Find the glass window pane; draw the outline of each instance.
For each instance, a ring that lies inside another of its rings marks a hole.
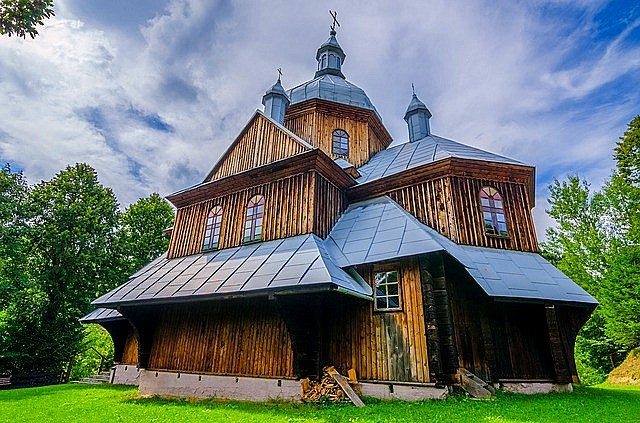
[[[397,296],[389,296],[388,299],[388,307],[391,308],[399,308],[399,297]]]
[[[500,213],[496,214],[497,221],[500,222],[505,222],[505,218],[504,214]]]
[[[395,271],[391,271],[393,272],[387,272],[386,277],[387,283],[397,282],[398,278],[397,277],[397,272]]]
[[[383,309],[387,308],[386,299],[385,297],[378,297],[376,300],[376,308],[379,309]]]
[[[394,284],[396,283],[387,285],[387,290],[389,295],[398,295],[398,284]]]
[[[490,199],[482,197],[484,198],[481,198],[481,201],[482,205],[488,207],[489,205],[489,200]]]
[[[495,200],[495,204],[494,202],[496,208],[501,208],[499,209],[503,208],[502,203],[503,202],[499,200]]]

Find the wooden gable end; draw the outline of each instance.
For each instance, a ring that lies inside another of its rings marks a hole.
[[[256,113],[209,174],[204,182],[212,181],[239,173],[311,150],[313,147],[297,137],[295,135],[266,117],[260,111]]]

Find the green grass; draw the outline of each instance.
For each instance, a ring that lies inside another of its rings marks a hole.
[[[454,396],[447,399],[411,403],[368,400],[366,408],[358,409],[348,404],[316,405],[284,403],[251,403],[232,401],[193,401],[156,398],[138,398],[136,388],[105,385],[100,386],[70,384],[56,386],[0,391],[0,422],[138,422],[270,422],[385,422],[389,421],[472,422],[629,422],[640,421],[640,388],[607,386],[577,387],[574,393],[527,396],[501,393],[492,401],[474,401],[461,396]]]

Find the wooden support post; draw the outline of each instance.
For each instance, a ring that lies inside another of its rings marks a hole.
[[[429,366],[429,376],[431,382],[437,382],[439,376],[442,372],[441,361],[440,338],[433,291],[433,282],[432,277],[428,270],[429,266],[429,262],[425,257],[421,257],[419,261],[421,286],[424,312],[424,323],[426,331],[427,343],[427,352],[429,359],[428,368]]]
[[[127,318],[136,331],[138,338],[138,367],[145,369],[149,367],[149,362],[151,354],[156,325],[158,320],[158,315],[161,310],[157,307],[149,306],[145,307],[137,306],[135,307],[123,307],[119,309],[120,313]]]
[[[442,253],[437,252],[428,255],[429,265],[428,269],[433,281],[433,290],[435,314],[438,325],[438,330],[441,359],[441,370],[443,374],[456,374],[458,366],[458,355],[455,337],[455,332],[451,307],[447,284],[445,277],[445,268]]]
[[[547,305],[545,308],[547,325],[548,329],[551,353],[553,359],[557,382],[560,383],[572,383],[571,371],[567,361],[567,355],[564,349],[558,325],[555,307],[554,305]]]
[[[127,320],[123,319],[121,320],[111,321],[100,323],[107,331],[110,335],[114,344],[114,362],[119,364],[122,360],[123,354],[130,326],[130,324]]]

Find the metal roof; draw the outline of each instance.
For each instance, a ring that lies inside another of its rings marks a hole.
[[[342,158],[336,158],[338,159],[334,159],[334,162],[339,165],[342,169],[355,168],[355,166],[346,160]]]
[[[98,323],[108,321],[120,320],[125,319],[117,310],[113,309],[102,308],[98,308],[93,311],[80,319],[80,323]]]
[[[384,196],[368,200],[350,205],[347,210],[340,218],[330,233],[326,241],[329,250],[335,258],[337,264],[343,267],[392,259],[443,250],[442,245],[432,237],[427,228],[395,202],[388,197]]]
[[[431,134],[426,137],[417,141],[404,143],[381,151],[375,155],[364,165],[357,169],[362,176],[356,180],[360,185],[413,168],[447,158],[453,157],[493,162],[522,165],[522,163],[512,159]]]
[[[371,101],[364,91],[364,90],[343,78],[336,75],[324,74],[293,88],[289,92],[289,97],[292,105],[298,103],[311,99],[321,99],[358,107],[366,109],[373,110],[382,122],[382,119]]]
[[[415,112],[420,110],[427,114],[428,118],[432,117],[432,113],[430,111],[422,101],[420,101],[415,93],[413,93],[412,98],[408,107],[405,112],[404,119],[406,121],[411,113]]]
[[[338,264],[342,267],[393,259],[438,251],[445,251],[463,265],[471,276],[489,296],[505,298],[530,299],[597,304],[596,300],[541,256],[535,253],[458,245],[428,226],[422,223],[387,196],[352,204],[337,222],[326,241],[328,249]]]
[[[320,238],[312,234],[269,241],[171,259],[162,258],[154,261],[130,278],[128,282],[94,301],[93,305],[111,307],[123,304],[154,302],[169,302],[220,297],[245,296],[255,294],[300,291],[315,291],[333,289],[357,296],[371,298],[372,288],[363,281],[357,281],[334,263]]]

